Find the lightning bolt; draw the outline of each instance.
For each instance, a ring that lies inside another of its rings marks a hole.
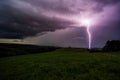
[[[88,37],[89,41],[88,39],[89,47],[87,48],[91,49],[91,34],[90,29],[90,25],[88,23],[87,28]]]

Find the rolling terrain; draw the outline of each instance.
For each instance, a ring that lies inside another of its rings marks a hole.
[[[8,57],[0,58],[0,80],[120,80],[120,52],[108,52],[110,53],[104,52],[98,52],[91,53],[86,50],[81,49],[77,49],[67,48],[65,49],[58,49],[54,51],[41,54],[33,54],[23,55]]]

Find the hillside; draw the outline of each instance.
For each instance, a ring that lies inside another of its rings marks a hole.
[[[120,54],[117,54],[120,52],[114,53],[90,53],[87,51],[80,49],[57,49],[56,51],[44,53],[45,54],[34,54],[17,56],[2,58],[0,58],[0,80],[120,80]]]
[[[53,51],[57,49],[58,49],[58,47],[48,46],[39,46],[35,45],[21,44],[14,44],[4,43],[0,43],[0,57],[4,57],[13,56],[27,54],[33,54],[47,52]]]

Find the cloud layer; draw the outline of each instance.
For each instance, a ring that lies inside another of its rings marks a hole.
[[[113,27],[113,26],[117,26],[116,29],[118,30],[120,29],[119,26],[120,19],[119,18],[120,4],[120,0],[0,0],[0,38],[24,38],[28,37],[35,36],[39,35],[40,36],[46,33],[47,34],[51,36],[54,34],[59,33],[59,32],[52,33],[52,34],[48,32],[53,32],[57,30],[63,29],[75,26],[80,26],[80,24],[78,22],[81,17],[85,16],[95,18],[96,24],[94,24],[101,27],[99,28],[93,27],[94,29],[92,30],[94,34],[93,34],[95,38],[94,38],[96,42],[95,43],[98,41],[102,39],[98,39],[98,36],[106,34],[107,37],[109,34],[102,32],[102,31],[106,31],[107,27],[109,27],[110,31],[115,29]],[[42,39],[39,37],[36,39],[40,40],[51,39],[47,36]],[[106,38],[102,36],[102,37],[104,40],[108,39],[108,37]],[[59,39],[55,40],[50,41],[52,42],[55,42]],[[84,33],[81,29],[80,34]],[[66,39],[67,42],[70,38],[72,37],[70,37]],[[78,36],[77,36],[73,39],[78,39]],[[98,35],[94,33],[97,31]],[[64,35],[63,37],[60,37],[65,39]],[[44,43],[48,42],[49,41],[45,41]],[[114,35],[114,34],[110,34],[113,35],[112,38]],[[56,35],[52,37],[54,38]],[[116,35],[117,37],[118,39],[118,35]],[[120,32],[115,32],[118,33]],[[70,35],[65,35],[68,36]],[[80,38],[82,37],[81,35]],[[104,26],[104,30],[103,28]]]

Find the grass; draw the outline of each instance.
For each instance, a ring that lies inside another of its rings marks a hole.
[[[59,49],[53,52],[49,52],[41,54],[34,54],[17,56],[2,58],[0,58],[0,80],[120,80],[120,54],[116,53],[90,53],[86,51],[83,51],[79,49]]]

